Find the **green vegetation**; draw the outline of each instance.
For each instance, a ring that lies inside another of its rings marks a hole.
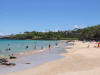
[[[81,30],[79,39],[84,40],[84,39],[89,40],[100,40],[100,25],[98,25],[96,26],[88,27]]]
[[[71,31],[65,31],[51,32],[53,31],[45,32],[38,32],[34,31],[30,32],[24,32],[24,34],[20,34],[12,35],[11,34],[10,39],[26,39],[41,40],[78,40],[76,39],[85,40],[100,40],[100,25],[95,25],[97,26],[93,26],[81,29],[75,29]]]

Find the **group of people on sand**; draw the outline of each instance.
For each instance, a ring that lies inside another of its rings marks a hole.
[[[90,48],[92,43],[94,43],[94,45],[92,47],[96,48],[100,48],[100,41],[90,41],[84,40],[80,42],[85,43],[88,45],[85,47]],[[74,44],[75,41],[80,41],[78,40],[69,41],[71,40],[67,41],[66,42],[66,43],[73,42],[72,44],[74,47],[75,42]]]
[[[100,48],[100,41],[96,42],[97,41],[89,41],[83,40],[83,43],[89,42],[87,46],[88,49],[90,47],[90,43],[94,42],[95,43],[94,48]]]

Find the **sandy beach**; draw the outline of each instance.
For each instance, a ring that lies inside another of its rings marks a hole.
[[[44,63],[39,66],[32,68],[21,71],[11,73],[3,74],[0,75],[100,75],[100,48],[97,48],[93,47],[97,44],[95,42],[91,42],[83,43],[80,41],[76,41],[75,43],[74,41],[74,46],[66,46],[66,50],[69,52],[61,54],[62,56],[66,56],[65,57],[58,60],[51,61],[46,63]],[[88,47],[89,45],[89,49]]]

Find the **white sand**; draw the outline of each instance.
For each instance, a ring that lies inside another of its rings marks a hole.
[[[6,74],[4,75],[100,75],[100,48],[94,48],[95,43],[83,43],[78,41],[74,43],[76,44],[73,46],[66,47],[68,51],[69,52],[61,55],[64,55],[65,57],[59,60],[53,61],[46,63],[43,64],[35,68],[33,68],[22,71],[12,73]],[[90,48],[87,48],[88,45],[90,45]]]

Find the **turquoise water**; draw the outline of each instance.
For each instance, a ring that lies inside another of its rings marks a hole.
[[[0,53],[1,55],[5,55],[13,53],[16,53],[28,51],[32,51],[39,50],[43,47],[43,48],[47,48],[50,43],[51,46],[55,46],[56,43],[60,43],[60,41],[56,41],[46,40],[0,40]],[[9,48],[12,50],[7,50]],[[26,47],[26,46],[28,46],[27,50]],[[36,50],[35,48],[36,45]]]

